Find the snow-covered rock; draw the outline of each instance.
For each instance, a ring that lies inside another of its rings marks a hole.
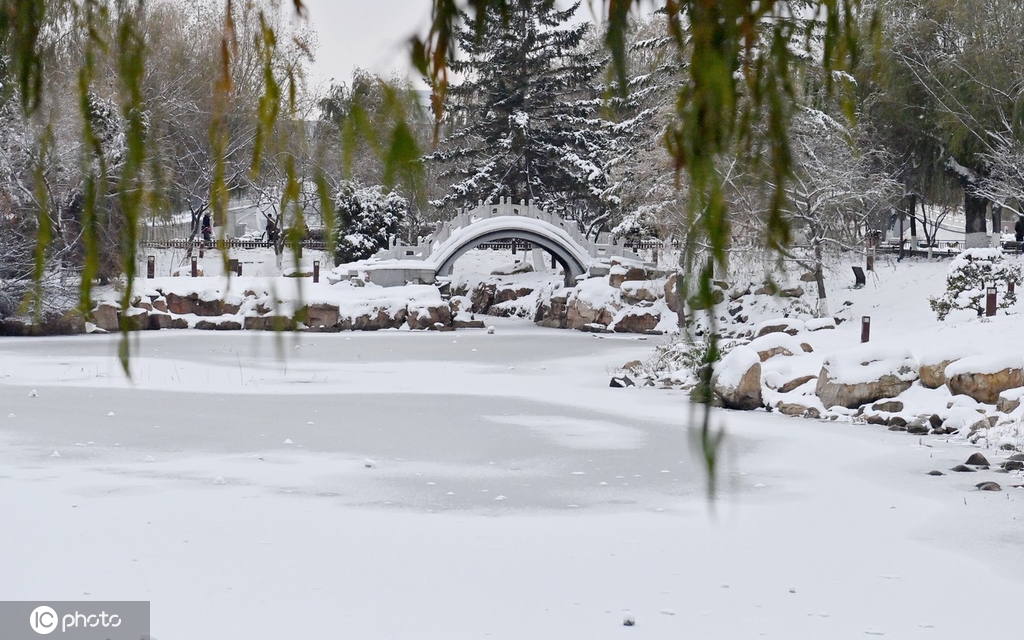
[[[749,410],[763,407],[761,380],[761,361],[757,352],[748,346],[738,346],[725,355],[715,369],[712,385],[715,394],[727,408]]]
[[[748,346],[756,351],[762,363],[777,355],[790,356],[801,354],[805,352],[800,342],[788,334],[783,332],[772,332],[764,335],[751,341]]]
[[[919,364],[919,373],[922,385],[930,389],[936,389],[946,384],[945,370],[948,365],[972,353],[961,343],[953,343],[930,348],[921,353],[918,358]]]
[[[1003,391],[999,395],[997,402],[997,410],[1003,413],[1011,413],[1017,410],[1021,404],[1021,398],[1024,397],[1024,387],[1019,387]]]
[[[918,377],[918,363],[908,351],[894,351],[888,348],[871,345],[861,345],[855,348],[826,357],[819,375],[815,391],[825,408],[836,406],[853,408],[885,398],[895,397],[910,387]]]
[[[804,322],[796,319],[788,318],[776,318],[778,319],[767,320],[759,324],[755,327],[754,334],[757,338],[772,333],[782,332],[794,336],[804,330],[805,326]]]
[[[993,404],[997,402],[1002,391],[1024,386],[1024,359],[1018,352],[966,357],[949,364],[945,369],[946,384],[952,393],[968,395],[979,402]]]

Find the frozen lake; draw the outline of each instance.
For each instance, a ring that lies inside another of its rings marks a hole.
[[[116,337],[0,340],[0,600],[150,599],[156,638],[555,638],[862,638],[866,634],[905,638],[948,638],[977,631],[977,610],[962,593],[967,580],[983,595],[986,631],[1015,630],[1010,615],[1021,583],[1009,569],[1023,559],[1016,491],[987,495],[972,490],[974,478],[930,478],[924,472],[962,462],[966,448],[861,426],[792,419],[761,413],[716,415],[716,424],[729,427],[721,494],[712,507],[704,498],[705,481],[687,429],[691,416],[687,397],[671,390],[607,388],[612,368],[649,355],[659,338],[592,336],[499,320],[496,332],[311,334],[299,336],[178,331],[143,334],[133,345],[133,381],[125,380],[115,359]],[[622,627],[623,616],[636,616],[636,627]]]

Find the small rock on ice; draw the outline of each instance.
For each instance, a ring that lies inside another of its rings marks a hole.
[[[636,623],[635,617],[632,613],[628,613],[623,616],[623,626],[634,626]]]
[[[218,485],[224,485],[226,484],[226,480],[221,476],[217,476],[213,481],[213,484]]]
[[[288,445],[290,445],[294,444],[292,440],[287,438],[283,441],[283,444]]]
[[[143,460],[146,462],[154,462],[157,460],[151,455],[147,455],[145,459]]]
[[[502,501],[506,500],[506,497],[504,495],[500,495],[496,497],[495,496],[495,501]]]
[[[107,416],[113,416],[116,414],[112,411],[108,412]]]
[[[8,418],[14,418],[17,416],[13,413],[10,413],[8,416]]]
[[[377,463],[374,460],[367,458],[364,461],[364,466],[367,468],[375,468]]]
[[[33,398],[38,397],[38,393],[36,389],[33,389],[29,392],[28,397]]]
[[[495,333],[495,328],[493,325],[487,327],[487,334],[491,335]]]
[[[61,456],[58,451],[54,451],[51,455],[50,457],[53,458],[60,458]]]

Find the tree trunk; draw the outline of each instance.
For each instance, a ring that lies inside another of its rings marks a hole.
[[[975,195],[972,191],[965,189],[965,231],[966,235],[965,239],[967,248],[974,248],[987,247],[989,244],[987,230],[987,210],[990,201],[986,198]]]
[[[912,248],[916,248],[917,228],[917,220],[915,215],[916,203],[916,193],[911,193],[909,197],[910,201],[908,209],[910,220],[910,235],[912,239]]]
[[[817,317],[821,318],[829,316],[827,294],[824,283],[822,260],[822,252],[820,243],[816,243],[814,249],[814,256],[815,260],[814,277],[817,289],[818,298]]]

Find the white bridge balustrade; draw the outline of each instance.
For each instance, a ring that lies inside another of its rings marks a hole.
[[[385,285],[404,284],[408,281],[426,281],[429,273],[435,278],[449,276],[455,261],[462,255],[480,244],[508,238],[524,240],[549,252],[563,268],[567,284],[571,284],[595,265],[614,257],[640,261],[639,257],[626,246],[592,241],[580,232],[576,223],[524,201],[517,204],[504,197],[499,204],[480,204],[469,210],[462,209],[452,220],[439,224],[432,235],[416,245],[396,244],[374,255],[376,262],[367,266],[372,281]]]

